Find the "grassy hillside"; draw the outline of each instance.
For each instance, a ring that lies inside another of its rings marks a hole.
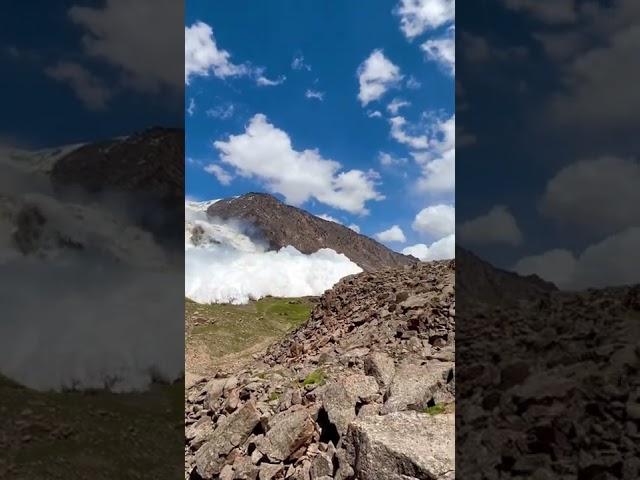
[[[187,357],[197,350],[206,352],[214,364],[217,359],[233,354],[251,354],[253,348],[267,344],[299,326],[308,319],[313,305],[313,300],[308,298],[288,299],[268,297],[245,305],[216,304],[206,305],[186,300],[186,343]]]
[[[163,479],[180,478],[182,465],[180,446],[183,442],[183,382],[172,385],[155,385],[150,391],[142,393],[116,394],[105,392],[37,392],[18,385],[0,376],[0,466],[0,478],[25,479],[131,479],[154,478]]]

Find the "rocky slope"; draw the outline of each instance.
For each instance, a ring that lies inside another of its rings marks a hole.
[[[375,241],[335,222],[324,220],[298,208],[287,205],[270,195],[262,193],[249,193],[236,198],[225,199],[216,202],[207,209],[207,215],[225,220],[235,219],[246,223],[254,227],[257,234],[274,250],[291,245],[304,254],[311,254],[322,248],[329,248],[344,254],[364,270],[369,271],[415,263],[417,259],[394,252]]]
[[[456,441],[458,475],[466,479],[530,478],[545,479],[640,479],[640,312],[640,287],[625,287],[579,292],[564,292],[545,287],[538,278],[525,278],[499,271],[462,251],[456,260],[458,279],[464,278],[469,288],[459,295],[456,332],[460,340],[457,351],[457,373],[459,381],[456,400],[457,418]],[[490,285],[500,285],[505,296],[496,295]],[[517,301],[505,302],[506,295],[514,297]]]
[[[188,377],[185,414],[185,477],[211,479],[284,479],[317,480],[322,479],[397,480],[454,478],[454,452],[455,336],[454,261],[422,263],[346,277],[320,299],[308,322],[263,353],[255,354],[253,364],[239,369],[219,371],[214,378]]]

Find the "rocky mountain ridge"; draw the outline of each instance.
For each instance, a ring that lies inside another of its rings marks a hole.
[[[373,271],[385,268],[412,264],[419,261],[413,257],[394,252],[383,245],[340,224],[322,219],[303,210],[283,203],[271,195],[262,193],[248,193],[238,197],[219,200],[207,208],[207,214],[225,221],[231,219],[245,223],[253,228],[253,234],[268,244],[270,250],[276,250],[291,245],[304,254],[311,254],[323,248],[329,248],[343,254],[366,271]]]
[[[382,479],[453,479],[454,473],[455,307],[454,261],[440,261],[367,272],[345,278],[323,295],[307,323],[261,353],[255,354],[252,365],[233,371],[219,371],[214,378],[187,377],[185,418],[185,478],[224,479],[374,480]]]

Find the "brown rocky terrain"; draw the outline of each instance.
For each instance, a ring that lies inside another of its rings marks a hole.
[[[464,479],[532,478],[537,479],[638,479],[640,473],[640,286],[573,292],[565,292],[546,287],[535,277],[523,278],[497,270],[464,251],[457,251],[457,279],[463,279],[470,288],[460,295],[456,323],[459,342],[456,361],[459,384],[456,399],[457,427],[456,431],[457,473]],[[497,295],[491,286],[500,285],[505,296]],[[517,301],[503,301],[510,296]]]
[[[282,479],[317,480],[342,479],[375,480],[454,479],[455,311],[454,260],[411,265],[348,276],[323,295],[307,322],[254,357],[253,363],[235,369],[223,368],[208,378],[193,376],[187,378],[185,418],[185,477],[195,479]]]
[[[156,127],[122,138],[118,138],[84,145],[63,156],[54,164],[50,174],[55,186],[81,186],[91,192],[116,191],[134,192],[138,194],[145,192],[174,201],[181,200],[184,195],[184,130]]]
[[[411,264],[417,262],[416,258],[394,252],[381,244],[340,224],[317,217],[303,210],[283,203],[271,195],[262,193],[249,193],[236,198],[231,198],[218,201],[207,209],[207,215],[225,220],[235,219],[251,225],[262,240],[268,243],[270,249],[277,250],[290,244],[304,254],[311,254],[322,248],[330,248],[345,255],[365,271],[372,271],[384,268]]]

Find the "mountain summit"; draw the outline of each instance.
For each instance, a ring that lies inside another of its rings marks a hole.
[[[381,244],[340,224],[322,219],[299,208],[287,205],[270,194],[252,192],[238,197],[221,200],[208,207],[207,212],[208,216],[227,220],[234,219],[251,224],[268,244],[270,249],[277,250],[290,244],[304,254],[311,254],[322,248],[329,248],[343,254],[366,271],[374,271],[386,268],[413,264],[419,261],[413,257],[394,252]]]

